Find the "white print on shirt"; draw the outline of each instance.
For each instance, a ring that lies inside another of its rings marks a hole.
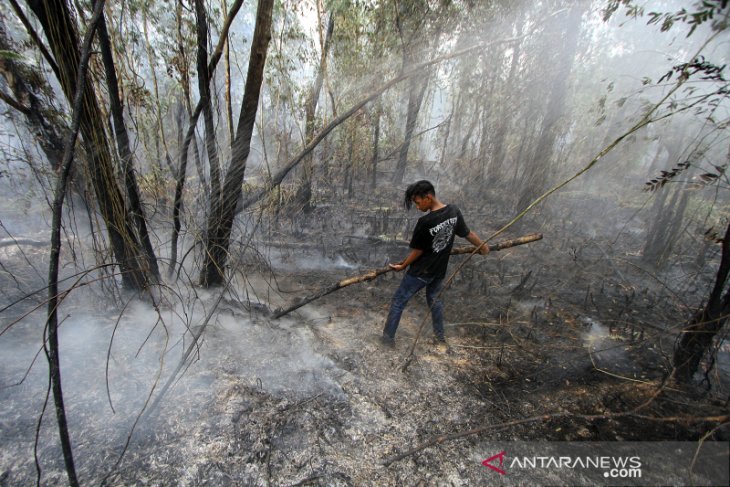
[[[455,226],[457,221],[457,217],[453,217],[429,229],[430,236],[434,236],[432,247],[433,253],[439,253],[447,247],[450,240],[453,235]]]

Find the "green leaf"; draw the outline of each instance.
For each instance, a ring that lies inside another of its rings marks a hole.
[[[20,54],[16,52],[7,50],[0,50],[0,58],[23,62],[25,62],[25,58]]]

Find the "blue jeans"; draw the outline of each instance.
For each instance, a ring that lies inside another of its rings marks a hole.
[[[431,310],[434,333],[439,337],[443,337],[444,333],[443,308],[443,304],[440,299],[436,299],[442,288],[443,282],[443,278],[425,277],[416,277],[406,273],[402,280],[398,289],[392,299],[390,309],[384,329],[383,334],[393,339],[394,337],[404,309],[408,302],[417,292],[426,286],[426,293],[427,303]]]

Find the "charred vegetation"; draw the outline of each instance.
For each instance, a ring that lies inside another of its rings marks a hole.
[[[7,114],[0,129],[17,134],[0,147],[0,188],[10,196],[0,204],[0,458],[0,484],[321,485],[476,485],[486,482],[481,462],[491,441],[727,441],[730,358],[726,337],[730,277],[727,60],[716,46],[727,45],[727,2],[700,2],[688,10],[649,12],[631,2],[399,2],[397,6],[292,1],[223,2],[11,2],[15,17],[0,15],[0,108]],[[433,181],[442,200],[458,206],[472,229],[499,252],[454,251],[444,288],[447,345],[432,339],[429,308],[420,294],[407,307],[393,345],[380,340],[390,301],[401,277],[387,265],[403,260],[420,213],[402,208],[405,183],[425,178]],[[65,197],[73,167],[77,190],[87,198],[84,207]],[[680,32],[688,39],[679,50],[665,31]],[[620,11],[635,22],[617,20]]]

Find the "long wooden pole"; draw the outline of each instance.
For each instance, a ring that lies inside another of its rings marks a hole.
[[[370,271],[364,274],[344,279],[322,290],[299,301],[295,304],[283,310],[279,309],[273,314],[273,319],[277,319],[313,301],[345,287],[355,284],[369,281],[394,270],[390,266]],[[504,249],[537,241],[543,238],[542,234],[534,233],[517,238],[501,241],[494,244],[489,244],[490,251],[498,251]],[[476,247],[461,247],[452,249],[451,255],[469,254],[475,252]]]

